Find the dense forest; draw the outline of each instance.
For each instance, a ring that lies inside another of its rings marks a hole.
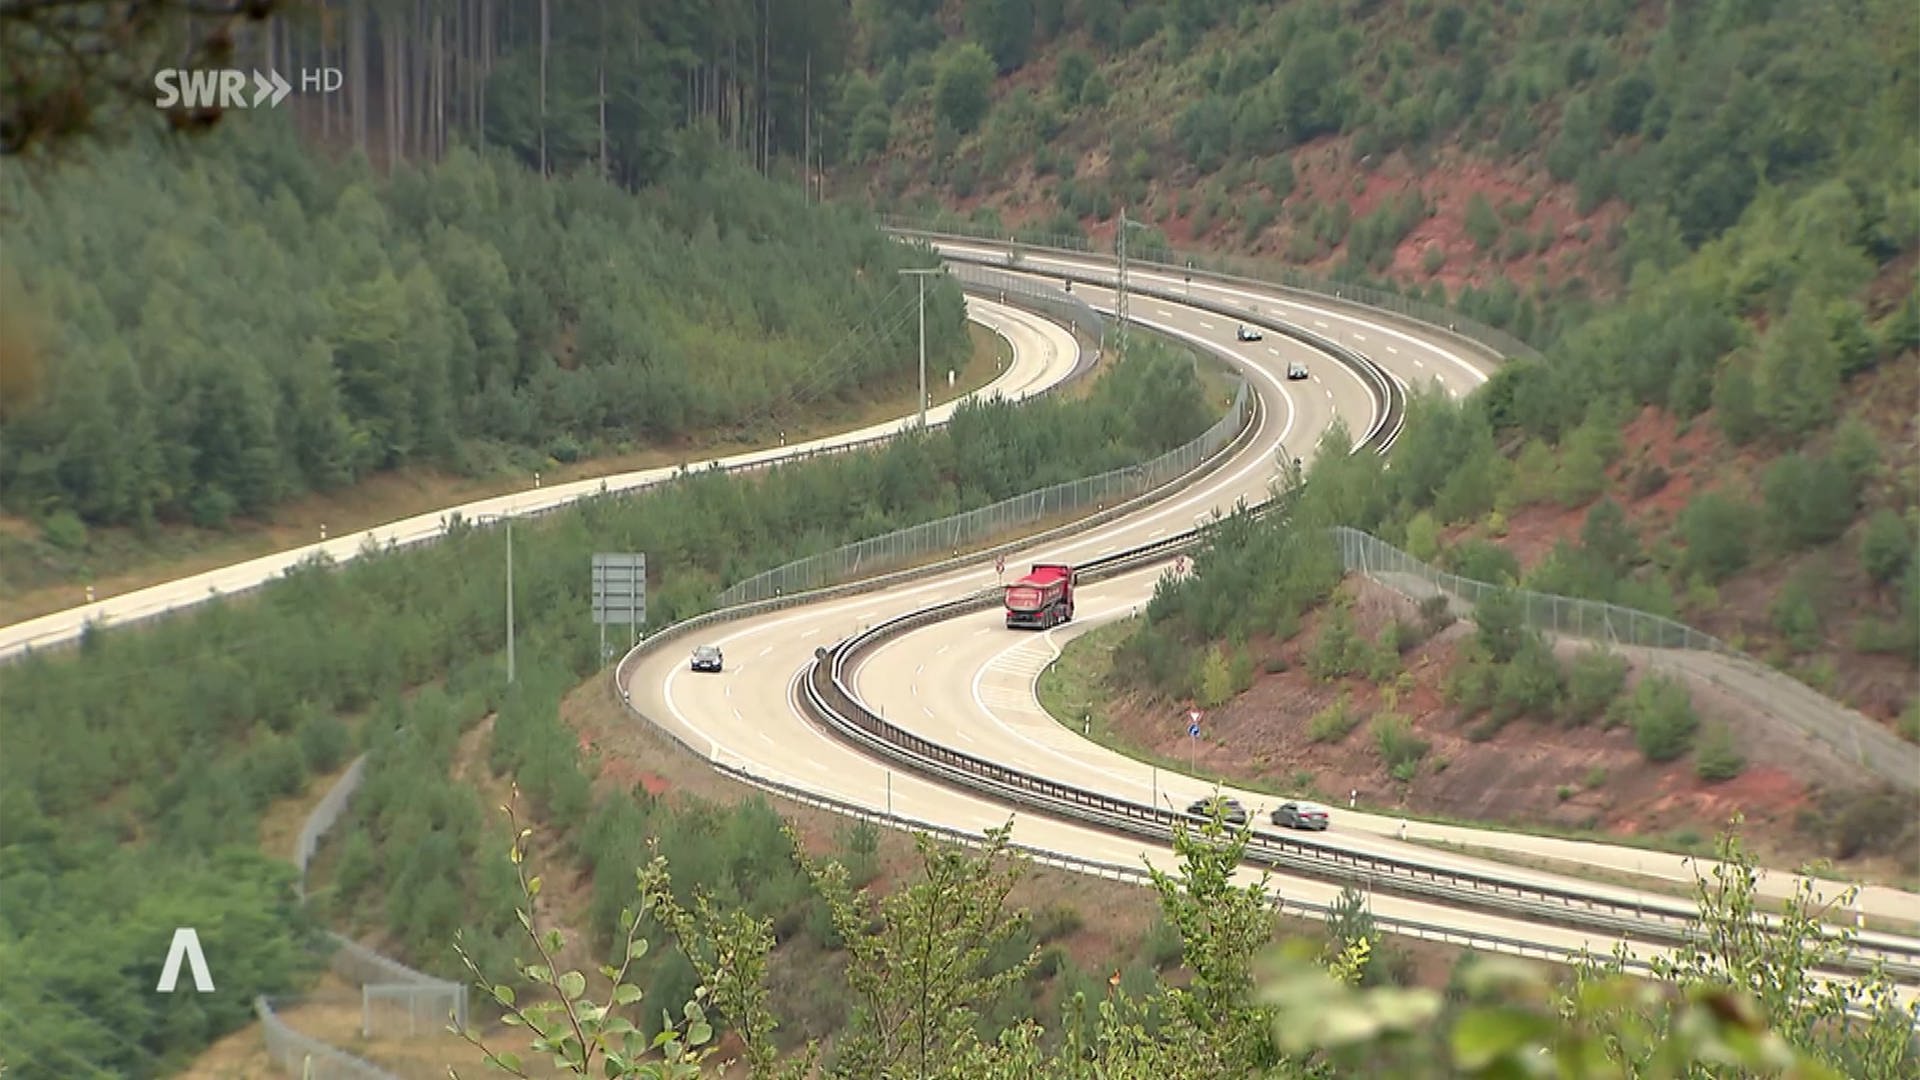
[[[648,553],[651,629],[706,611],[723,585],[807,554],[1158,454],[1195,436],[1211,422],[1189,352],[1148,346],[1098,379],[1085,399],[963,405],[949,425],[869,453],[778,468],[754,479],[697,473],[646,495],[602,499],[516,528],[517,682],[502,679],[504,554],[500,533],[463,526],[439,545],[367,555],[340,568],[304,567],[242,602],[221,600],[139,632],[89,634],[76,652],[22,660],[6,670],[7,753],[0,757],[0,894],[7,897],[0,964],[15,975],[0,990],[0,1007],[66,1053],[115,1073],[149,1073],[246,1020],[252,994],[290,991],[312,959],[283,856],[258,850],[261,812],[364,750],[372,755],[321,909],[394,940],[421,967],[452,972],[451,931],[474,924],[474,949],[492,961],[514,920],[497,861],[482,859],[487,811],[451,766],[455,742],[492,715],[487,767],[515,780],[546,819],[566,829],[585,866],[608,860],[610,880],[631,882],[636,807],[624,793],[596,806],[576,741],[557,719],[561,694],[600,669],[597,631],[587,616],[589,555],[608,549]],[[223,960],[215,997],[150,995],[173,925],[198,924]],[[59,1058],[32,1054],[39,1076],[71,1075]]]
[[[760,428],[822,396],[857,395],[863,383],[916,362],[915,288],[894,270],[932,259],[889,241],[849,211],[805,204],[799,192],[765,182],[695,131],[682,136],[675,164],[638,198],[591,176],[555,181],[461,150],[442,163],[378,180],[362,165],[329,166],[301,151],[291,131],[258,127],[198,148],[190,161],[147,146],[117,149],[53,182],[16,170],[6,176],[9,305],[41,327],[36,393],[10,400],[0,422],[0,499],[15,513],[112,525],[184,518],[205,526],[266,512],[288,496],[345,485],[372,472],[418,461],[470,469],[494,464],[489,448],[523,448],[561,460],[725,426]],[[929,354],[943,363],[967,347],[959,292],[943,282],[928,294]]]

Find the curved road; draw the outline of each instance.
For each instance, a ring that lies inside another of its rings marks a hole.
[[[883,620],[995,584],[992,567],[985,563],[901,588],[820,603],[716,626],[696,642],[724,646],[729,668],[720,676],[691,674],[680,647],[637,658],[625,686],[635,706],[715,758],[796,787],[931,823],[977,832],[1016,815],[1002,804],[889,768],[810,726],[796,709],[795,684],[815,651]],[[1150,595],[1156,572],[1145,572],[1083,589],[1075,623],[1048,634],[1008,633],[994,610],[924,627],[875,651],[853,675],[864,698],[890,720],[959,749],[1057,779],[1128,797],[1188,800],[1210,787],[1154,771],[1070,733],[1036,709],[1032,681],[1054,655],[1054,642],[1126,613]],[[1136,321],[1208,345],[1243,366],[1264,405],[1259,431],[1248,450],[1180,495],[1082,535],[1008,555],[1009,569],[1040,561],[1081,562],[1185,530],[1202,514],[1230,509],[1236,498],[1258,499],[1273,476],[1282,444],[1304,458],[1336,414],[1356,430],[1366,428],[1372,401],[1360,379],[1327,358],[1279,334],[1257,343],[1235,342],[1232,319],[1137,294],[1131,305]],[[1358,313],[1195,282],[1192,294],[1230,303],[1257,303],[1267,319],[1290,307],[1289,317],[1367,354],[1404,384],[1432,380],[1456,395],[1483,382],[1490,365],[1444,333],[1434,342]],[[1566,858],[1692,881],[1676,856],[1467,827],[1410,827],[1409,835]],[[1626,897],[1636,892],[1406,844],[1392,837],[1397,820],[1340,812],[1328,839],[1351,847]],[[1614,940],[1503,916],[1444,908],[1428,902],[1381,896],[1373,902],[1380,914],[1565,947],[1610,951]],[[1143,856],[1166,866],[1165,848],[1059,820],[1024,813],[1015,817],[1015,839],[1036,848],[1132,866]],[[1920,919],[1920,900],[1892,890],[1870,890],[1861,905],[1869,913]],[[1276,878],[1288,897],[1324,904],[1339,891],[1335,884]],[[1314,378],[1290,384],[1279,374],[1291,358],[1307,361]],[[1111,308],[1111,293],[1084,283],[1074,290],[1098,307]],[[1768,892],[1792,891],[1791,875],[1767,876]],[[1029,257],[1008,272],[1030,272],[1040,263],[1075,264]],[[1271,807],[1272,797],[1241,793],[1250,808]],[[1635,943],[1629,951],[1643,958],[1661,950]]]
[[[357,557],[366,544],[405,546],[439,538],[447,518],[456,513],[467,519],[537,514],[603,491],[628,491],[669,480],[679,467],[663,467],[538,488],[433,511],[365,530],[253,559],[17,623],[0,628],[0,659],[77,638],[89,622],[121,625],[198,605],[217,595],[229,595],[254,588],[321,554],[339,564]],[[1080,354],[1072,334],[1037,314],[971,296],[967,300],[969,318],[1008,339],[1016,357],[1006,372],[968,399],[999,394],[1016,400],[1056,384],[1070,373]],[[716,465],[733,470],[774,463],[786,458],[829,451],[899,433],[915,419],[910,417],[795,444],[686,464],[699,471]],[[963,398],[928,409],[928,424],[945,423]]]

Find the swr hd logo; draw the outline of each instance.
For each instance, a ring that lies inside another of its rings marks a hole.
[[[182,107],[190,109],[209,108],[232,109],[276,107],[294,90],[294,86],[277,71],[229,69],[165,69],[155,73],[156,107],[163,109]],[[339,68],[307,68],[297,73],[301,93],[330,93],[342,87],[343,75]]]

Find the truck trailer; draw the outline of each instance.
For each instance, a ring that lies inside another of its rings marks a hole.
[[[1071,620],[1073,613],[1074,567],[1062,564],[1035,564],[1029,574],[1006,587],[1005,598],[1007,627],[1048,629]]]

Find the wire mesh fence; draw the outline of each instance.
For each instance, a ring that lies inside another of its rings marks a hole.
[[[1839,757],[1908,790],[1920,788],[1920,748],[1903,741],[1886,727],[1743,653],[1722,640],[1668,618],[1614,604],[1500,586],[1441,571],[1364,532],[1341,526],[1333,530],[1346,570],[1358,572],[1417,601],[1443,596],[1451,613],[1468,618],[1477,604],[1499,591],[1511,595],[1527,626],[1547,634],[1603,642],[1610,650],[1647,650],[1635,655],[1653,667],[1704,680],[1751,703],[1753,713],[1787,724],[1823,744]]]
[[[369,1038],[439,1038],[450,1024],[464,1031],[469,1023],[468,987],[463,983],[434,978],[331,931],[329,966],[336,975],[361,988],[362,1036]],[[392,1075],[365,1061],[293,1029],[277,1016],[265,998],[255,1000],[270,1058],[286,1073],[300,1077],[308,1067],[316,1080],[392,1080]],[[310,813],[299,834],[294,858],[301,895],[306,896],[309,864],[327,833],[338,823],[364,777],[365,755],[352,762]]]
[[[1673,620],[1613,604],[1500,586],[1444,572],[1364,532],[1345,527],[1333,529],[1346,568],[1363,574],[1418,600],[1444,594],[1453,613],[1465,618],[1484,598],[1503,591],[1513,597],[1529,627],[1548,633],[1648,648],[1696,650],[1737,656],[1727,643]]]
[[[268,999],[260,998],[255,1000],[255,1011],[261,1022],[269,1059],[282,1073],[307,1080],[395,1080],[392,1074],[371,1063],[340,1050],[322,1041],[303,1034],[290,1026],[277,1015]]]
[[[1102,339],[1108,321],[1083,300],[1071,293],[1031,278],[968,263],[947,263],[947,271],[965,290],[1052,316],[1072,328],[1076,333],[1096,342]]]
[[[1330,279],[1278,263],[1236,256],[1178,251],[1164,246],[1129,242],[1130,263],[1175,272],[1195,270],[1347,301],[1390,312],[1433,326],[1443,327],[1508,357],[1539,358],[1538,351],[1509,332],[1485,324],[1435,304],[1376,287]],[[1026,229],[1010,233],[962,219],[947,217],[920,219],[884,214],[879,216],[882,226],[900,232],[969,239],[1106,256],[1112,253],[1082,237]]]
[[[929,556],[950,557],[985,540],[1025,526],[1094,508],[1098,510],[1143,494],[1193,470],[1236,437],[1252,404],[1249,387],[1240,383],[1232,406],[1216,424],[1192,441],[1151,461],[1044,488],[956,515],[896,531],[804,558],[736,583],[721,593],[716,604],[723,608],[827,586],[856,577],[876,574]]]

